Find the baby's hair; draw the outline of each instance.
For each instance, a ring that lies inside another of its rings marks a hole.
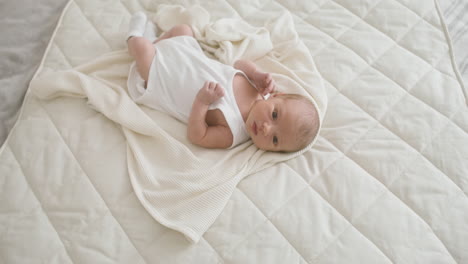
[[[296,146],[291,152],[297,151],[302,149],[309,145],[314,139],[317,136],[319,128],[319,116],[316,108],[313,102],[308,98],[302,95],[298,94],[288,94],[278,93],[274,96],[284,99],[289,100],[296,100],[301,103],[305,106],[302,115],[298,116],[297,121],[297,125]]]

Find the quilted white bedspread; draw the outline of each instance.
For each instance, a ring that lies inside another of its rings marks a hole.
[[[312,149],[297,157],[251,175],[240,182],[221,214],[198,243],[192,244],[181,234],[156,222],[139,202],[131,185],[127,167],[127,144],[120,126],[89,107],[85,99],[63,97],[43,101],[28,91],[19,119],[0,151],[0,262],[5,263],[468,263],[468,113],[465,90],[455,67],[447,34],[436,2],[408,0],[344,0],[258,1],[241,3],[231,0],[202,2],[214,19],[226,17],[242,18],[253,25],[264,24],[265,18],[274,19],[279,12],[290,10],[300,38],[304,41],[325,81],[329,102],[320,137]],[[139,9],[154,14],[163,0],[115,1],[73,0],[66,8],[38,73],[74,68],[108,52],[125,49],[125,35],[130,15]],[[169,2],[189,6],[196,1]]]

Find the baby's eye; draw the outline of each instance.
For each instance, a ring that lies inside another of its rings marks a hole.
[[[278,140],[277,136],[274,136],[273,139],[273,144],[276,145],[278,144]]]
[[[275,109],[272,113],[272,116],[273,120],[276,120],[278,115],[276,110]]]

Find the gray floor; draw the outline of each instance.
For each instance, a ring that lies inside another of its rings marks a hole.
[[[457,61],[458,68],[464,80],[464,84],[468,84],[468,0],[439,0],[440,6],[445,19],[445,22],[449,30],[454,50],[455,58],[456,63]]]
[[[68,0],[2,0],[0,3],[0,30],[1,34],[0,43],[0,145],[4,142],[9,132],[15,123],[18,111],[22,104],[23,99],[30,80],[38,67],[62,11]]]

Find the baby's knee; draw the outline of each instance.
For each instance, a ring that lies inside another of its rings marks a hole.
[[[133,37],[128,40],[128,47],[131,54],[132,55],[134,55],[136,53],[143,53],[147,51],[149,49],[153,49],[153,47],[150,41],[143,37]]]
[[[137,51],[143,51],[147,49],[152,48],[152,45],[150,41],[143,37],[133,37],[128,40],[128,44],[129,48],[134,50]]]
[[[193,37],[193,33],[192,29],[189,25],[185,24],[180,24],[175,26],[174,25],[173,31],[174,29],[174,34],[178,36],[184,36],[182,35],[189,36]]]

